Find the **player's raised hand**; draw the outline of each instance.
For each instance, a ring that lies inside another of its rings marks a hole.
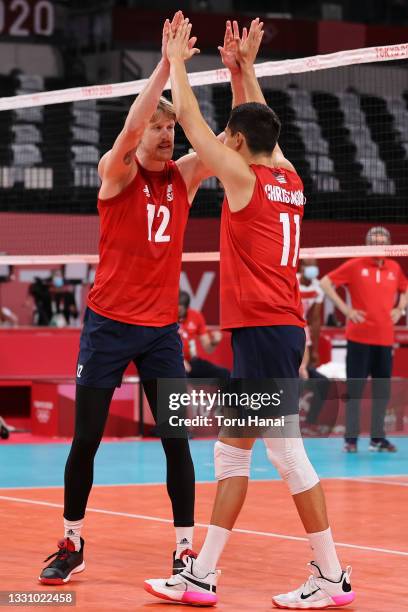
[[[242,37],[240,37],[238,22],[234,21],[233,24],[233,34],[236,46],[237,61],[239,65],[246,64],[254,64],[264,34],[263,27],[263,23],[257,18],[251,22],[249,33],[244,26],[242,33]]]
[[[170,31],[176,32],[179,26],[183,23],[184,19],[184,14],[180,10],[175,13],[171,22],[167,18],[163,26],[162,39],[162,56],[164,60],[168,60],[167,55],[167,45],[169,37]]]
[[[192,26],[188,18],[183,20],[183,23],[179,26],[175,32],[171,28],[169,32],[169,37],[167,45],[167,56],[170,62],[173,59],[181,59],[185,61],[189,60],[194,55],[201,52],[200,50],[194,46],[196,42],[196,37],[190,37]]]
[[[185,18],[183,13],[180,9],[179,11],[177,11],[173,17],[171,24],[171,28],[173,32],[176,32],[179,26],[183,24]]]
[[[219,46],[218,49],[220,53],[222,61],[225,67],[229,69],[232,74],[240,72],[240,67],[237,58],[237,41],[234,37],[231,21],[229,19],[226,23],[226,27],[224,36],[223,47]]]

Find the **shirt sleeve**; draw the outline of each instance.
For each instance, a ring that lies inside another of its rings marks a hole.
[[[352,271],[354,267],[355,263],[353,260],[350,260],[331,271],[328,276],[331,281],[336,287],[350,284]]]

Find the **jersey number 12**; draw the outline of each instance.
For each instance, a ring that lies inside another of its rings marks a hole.
[[[165,206],[161,205],[158,210],[157,215],[156,214],[156,206],[152,204],[147,204],[148,226],[148,240],[156,242],[170,242],[170,236],[164,233],[169,223],[170,217],[170,213],[169,209]],[[163,216],[159,227],[152,238],[152,232],[153,222],[156,215],[158,217]]]
[[[280,221],[283,227],[283,247],[281,259],[281,266],[285,266],[288,265],[291,245],[291,222],[289,213],[285,212],[280,213]],[[300,228],[300,215],[294,213],[293,218],[295,226],[295,243],[292,261],[291,264],[294,268],[297,264],[299,250]]]

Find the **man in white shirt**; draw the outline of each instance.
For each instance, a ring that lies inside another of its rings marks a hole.
[[[302,435],[311,436],[321,434],[324,430],[317,425],[318,418],[328,394],[330,385],[330,380],[315,369],[319,364],[319,341],[321,322],[322,305],[324,300],[324,293],[320,286],[318,278],[319,274],[319,268],[315,259],[304,259],[300,261],[298,279],[304,314],[307,324],[305,329],[306,335],[306,344],[304,357],[299,372],[300,377],[304,382],[303,387],[304,391],[313,391],[305,422],[302,426]]]

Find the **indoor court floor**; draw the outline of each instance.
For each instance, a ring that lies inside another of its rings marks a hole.
[[[174,539],[169,502],[164,484],[165,468],[160,442],[156,440],[136,441],[105,441],[97,454],[95,469],[95,485],[90,497],[84,530],[86,571],[75,576],[66,586],[56,588],[76,592],[76,610],[140,610],[144,612],[186,609],[186,606],[162,603],[143,591],[143,579],[169,576]],[[362,438],[357,455],[344,455],[340,438],[306,440],[310,458],[323,480],[333,532],[343,566],[353,565],[352,585],[357,595],[355,602],[345,609],[356,612],[402,612],[407,610],[408,537],[407,532],[408,438],[393,438],[400,451],[395,454],[373,454],[368,452],[368,440]],[[263,445],[259,442],[255,446],[248,497],[239,521],[220,564],[219,599],[217,610],[235,612],[272,610],[271,596],[298,587],[308,577],[309,546],[289,494],[266,458]],[[37,580],[44,559],[57,549],[57,540],[62,537],[63,468],[69,449],[68,442],[13,444],[13,439],[0,443],[0,532],[2,553],[0,557],[0,591],[49,591],[53,588],[40,585]],[[215,491],[213,476],[213,440],[192,440],[191,445],[196,471],[197,485],[195,549],[199,549],[205,535]],[[23,606],[22,609],[45,609],[44,606]]]

